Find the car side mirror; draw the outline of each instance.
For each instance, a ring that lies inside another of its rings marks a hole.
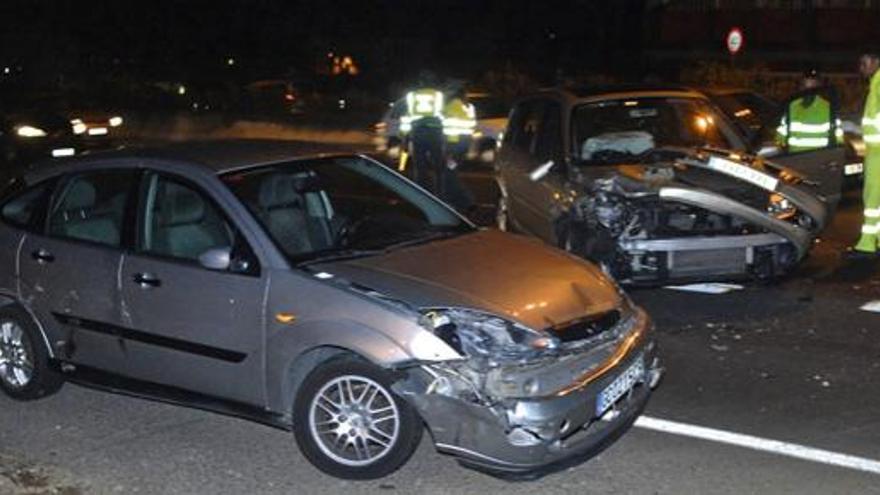
[[[555,164],[553,160],[550,160],[542,164],[537,167],[530,172],[529,177],[532,182],[537,182],[544,178],[548,174]]]
[[[203,267],[211,270],[222,271],[228,270],[231,264],[231,257],[232,249],[229,247],[216,247],[203,252],[198,258],[199,262]]]

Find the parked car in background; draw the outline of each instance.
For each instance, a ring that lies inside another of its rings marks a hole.
[[[737,125],[746,136],[750,137],[772,126],[773,130],[778,125],[782,112],[780,104],[772,99],[756,92],[744,89],[730,88],[710,88],[704,91],[712,100],[714,104],[724,112],[733,123]]]
[[[466,159],[472,162],[490,163],[494,160],[496,150],[506,124],[509,106],[505,100],[487,93],[470,92],[466,94],[468,101],[474,105],[477,120],[477,124],[472,135],[463,138],[467,143]],[[402,117],[407,113],[406,102],[403,98],[389,104],[379,121],[374,126],[374,136],[373,141],[377,152],[384,154],[389,158],[396,159],[400,156],[401,148],[405,143],[408,130],[401,126]]]
[[[80,109],[80,110],[69,112],[71,117],[70,122],[73,127],[74,133],[89,139],[96,139],[112,137],[117,137],[121,132],[124,121],[123,117],[117,112],[111,112],[94,109]]]
[[[785,106],[766,96],[751,90],[726,88],[711,88],[704,91],[712,100],[740,129],[747,140],[752,146],[752,151],[759,152],[768,157],[777,157],[784,152],[774,141],[776,130],[780,123],[785,110]],[[861,135],[861,127],[857,123],[861,117],[849,115],[838,115],[844,133],[843,162],[839,168],[842,172],[844,188],[860,184],[863,176],[863,166],[865,147]]]
[[[481,230],[403,177],[367,157],[344,154],[326,155],[287,143],[229,142],[98,154],[35,170],[6,192],[0,204],[0,360],[0,387],[13,398],[32,399],[51,394],[69,377],[131,393],[225,412],[293,431],[304,456],[318,468],[337,477],[360,479],[386,476],[408,460],[428,427],[437,450],[456,456],[464,464],[500,475],[535,476],[585,460],[628,428],[639,415],[661,375],[649,318],[596,266],[535,242],[494,230]]]
[[[509,102],[502,98],[489,93],[471,92],[466,95],[469,102],[474,105],[477,118],[477,125],[474,135],[474,141],[469,151],[469,158],[478,159],[485,163],[492,163],[506,127],[510,106]]]
[[[23,167],[35,161],[70,156],[78,153],[78,147],[71,124],[65,116],[52,106],[41,101],[2,101],[0,105],[0,182],[4,182]]]
[[[545,91],[525,98],[514,106],[495,167],[501,195],[497,215],[499,228],[527,233],[597,263],[622,283],[642,284],[755,277],[766,280],[785,273],[807,254],[813,241],[828,221],[829,207],[814,184],[803,181],[795,172],[739,150],[745,145],[738,130],[702,93],[678,88],[624,87]]]

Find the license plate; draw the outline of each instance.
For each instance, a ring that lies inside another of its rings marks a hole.
[[[108,129],[104,127],[99,127],[95,128],[92,128],[88,129],[88,135],[104,135],[108,134]]]
[[[59,148],[51,150],[51,155],[54,157],[63,157],[72,156],[76,153],[74,148]]]
[[[863,173],[864,168],[863,163],[852,163],[850,164],[846,164],[844,168],[844,174],[848,176],[851,175],[855,175]]]
[[[750,183],[769,191],[774,191],[778,184],[778,179],[759,171],[733,161],[713,156],[708,160],[708,167]]]
[[[597,398],[595,411],[597,416],[600,416],[618,400],[631,390],[635,384],[643,381],[645,373],[643,359],[640,355],[631,365],[599,394]]]

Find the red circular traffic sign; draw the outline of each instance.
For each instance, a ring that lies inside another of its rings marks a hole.
[[[733,27],[728,33],[726,37],[726,46],[728,50],[731,55],[736,55],[743,47],[745,39],[742,30],[737,27]]]

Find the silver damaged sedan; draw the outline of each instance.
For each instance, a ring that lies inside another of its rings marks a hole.
[[[661,375],[648,317],[593,265],[530,240],[502,232],[480,230],[414,184],[371,159],[359,155],[323,154],[290,143],[197,143],[157,150],[131,150],[74,159],[33,171],[10,186],[0,203],[0,358],[0,386],[10,397],[27,400],[47,396],[69,381],[244,417],[292,431],[302,452],[320,470],[342,478],[365,479],[388,475],[406,462],[428,428],[438,451],[456,456],[464,464],[499,476],[534,477],[587,459],[622,434],[638,416]]]

